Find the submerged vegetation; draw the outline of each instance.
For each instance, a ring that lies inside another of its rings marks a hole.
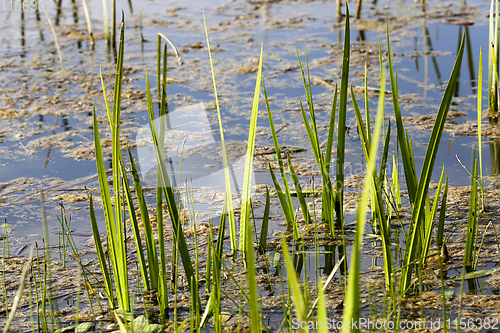
[[[306,135],[313,153],[321,185],[316,186],[314,176],[310,181],[298,172],[299,162],[280,146],[266,87],[263,53],[265,45],[261,47],[251,113],[241,192],[234,193],[224,125],[220,107],[208,31],[205,26],[224,172],[223,205],[214,205],[207,223],[197,222],[192,181],[182,179],[176,186],[170,169],[165,134],[170,130],[167,91],[167,42],[162,48],[163,35],[158,35],[156,96],[152,91],[147,72],[145,85],[152,154],[156,158],[154,206],[148,200],[138,167],[142,163],[128,146],[124,149],[119,132],[124,128],[121,103],[126,40],[123,17],[118,41],[113,99],[109,101],[102,72],[101,82],[111,137],[111,169],[107,171],[96,106],[92,108],[93,142],[100,190],[88,189],[89,214],[96,259],[92,265],[84,262],[71,233],[71,221],[61,204],[60,269],[65,269],[68,248],[77,266],[71,283],[76,287],[76,312],[62,320],[65,314],[56,301],[53,272],[56,268],[49,249],[47,228],[44,245],[32,247],[28,261],[10,258],[8,232],[3,239],[3,278],[1,311],[6,314],[5,333],[12,326],[22,298],[32,331],[55,332],[118,331],[122,332],[279,331],[327,332],[332,329],[352,332],[379,329],[365,325],[368,317],[377,323],[393,323],[385,330],[398,331],[401,324],[420,317],[421,326],[434,319],[426,317],[424,295],[432,294],[441,319],[436,330],[491,328],[498,324],[498,317],[471,321],[470,314],[462,314],[465,282],[474,291],[474,279],[496,273],[499,268],[479,269],[478,262],[488,242],[500,248],[494,223],[480,226],[480,216],[488,212],[487,189],[483,184],[481,139],[482,57],[479,63],[477,118],[479,159],[472,149],[471,186],[458,196],[449,185],[443,164],[438,184],[432,184],[433,173],[441,139],[459,77],[467,36],[463,33],[454,65],[438,108],[422,165],[415,159],[412,140],[404,125],[398,92],[398,77],[394,70],[387,23],[387,60],[379,41],[380,82],[376,114],[370,112],[366,64],[364,88],[365,107],[364,117],[349,77],[351,45],[349,11],[346,7],[342,69],[339,88],[335,82],[325,142],[322,124],[318,124],[308,57],[301,57],[296,46],[297,59],[306,99],[298,101]],[[356,218],[348,221],[345,165],[346,155],[347,112],[352,105],[365,163],[362,182],[355,195]],[[274,190],[257,191],[252,179],[259,106],[264,100],[275,155],[266,162]],[[489,56],[489,107],[495,111],[498,100],[498,14],[494,23],[492,1],[490,20],[491,33],[496,41]],[[363,278],[362,249],[368,237],[384,260],[375,279]],[[456,202],[468,197],[468,216],[449,230],[449,199],[453,194]],[[7,298],[6,269],[24,267],[14,299]],[[268,234],[272,204],[279,204],[280,222],[286,223],[287,231],[277,236]],[[464,241],[453,246],[460,264],[450,266],[449,243],[452,236],[461,233]],[[102,204],[106,229],[105,239],[99,229],[100,211],[97,202]],[[106,41],[115,45],[115,31],[109,36],[108,19],[105,11]],[[394,114],[389,116],[385,110],[386,94],[392,99]],[[459,284],[461,293],[454,299],[454,288]],[[45,229],[46,221],[42,191],[41,200]],[[325,279],[317,274],[321,267],[326,271]],[[449,277],[451,267],[460,274]],[[386,76],[392,88],[386,93]],[[113,0],[112,21],[116,14]]]

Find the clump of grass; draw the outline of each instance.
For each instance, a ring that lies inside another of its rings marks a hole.
[[[390,75],[394,109],[396,121],[398,142],[401,149],[402,160],[409,198],[412,206],[412,216],[408,236],[405,240],[405,253],[402,267],[401,282],[401,294],[404,295],[408,293],[412,284],[412,276],[414,264],[417,260],[426,258],[429,245],[424,241],[430,237],[423,234],[421,230],[431,231],[434,218],[431,214],[428,190],[439,145],[444,126],[459,74],[464,50],[465,35],[462,39],[451,75],[444,95],[438,111],[421,171],[421,176],[417,178],[411,143],[404,129],[398,98],[397,77],[394,76],[389,40],[389,31],[387,26],[388,51]],[[421,250],[417,254],[417,248]]]

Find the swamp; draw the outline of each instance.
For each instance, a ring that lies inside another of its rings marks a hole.
[[[317,0],[178,1],[166,0],[1,0],[0,7],[0,237],[2,248],[0,268],[0,329],[4,332],[414,332],[500,332],[500,147],[499,100],[500,18],[498,1],[468,0],[379,0],[352,2]]]

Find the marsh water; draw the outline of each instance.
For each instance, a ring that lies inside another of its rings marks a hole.
[[[300,113],[299,99],[306,100],[297,61],[296,48],[303,62],[308,58],[318,122],[325,141],[335,82],[340,82],[344,21],[337,19],[335,1],[142,1],[117,1],[125,16],[125,51],[121,132],[124,147],[128,144],[146,175],[148,155],[141,154],[140,132],[148,123],[145,95],[147,71],[155,95],[157,32],[165,35],[178,47],[180,62],[169,45],[167,94],[172,123],[171,168],[178,173],[180,166],[180,147],[185,137],[201,135],[196,144],[187,142],[182,174],[175,185],[184,186],[184,179],[192,179],[196,195],[197,222],[207,222],[212,202],[221,204],[223,190],[219,176],[222,162],[219,153],[220,140],[203,21],[204,13],[209,34],[225,136],[236,180],[242,178],[240,160],[245,154],[251,108],[261,43],[263,47],[263,74],[281,146],[300,147],[290,155],[303,184],[319,178]],[[53,35],[44,12],[32,10],[21,11],[14,3],[3,1],[0,7],[0,219],[6,222],[12,253],[25,256],[26,246],[43,238],[39,190],[44,189],[51,245],[58,244],[60,202],[71,216],[73,233],[81,249],[91,249],[91,227],[84,187],[98,190],[92,138],[92,105],[96,106],[102,139],[110,138],[99,75],[101,69],[108,92],[113,90],[115,56],[104,39],[101,1],[88,1],[95,46],[92,50],[81,1],[66,1],[46,3],[61,49],[64,72],[58,57]],[[489,2],[430,1],[423,4],[410,1],[375,1],[363,3],[360,19],[351,18],[351,64],[350,77],[358,102],[364,106],[363,74],[366,63],[371,110],[376,110],[380,80],[378,42],[382,45],[384,66],[387,70],[386,14],[388,18],[394,66],[398,73],[400,101],[408,132],[412,138],[417,170],[422,163],[433,122],[432,115],[437,112],[463,33],[468,37],[460,77],[437,157],[433,181],[437,184],[443,163],[456,195],[450,206],[455,206],[456,219],[465,219],[466,186],[470,185],[470,177],[457,158],[468,167],[477,138],[476,100],[479,51],[483,47],[484,87],[487,83]],[[483,119],[483,171],[494,194],[500,169],[500,130],[497,114],[485,111]],[[265,106],[262,102],[259,107],[254,178],[257,204],[263,200],[258,194],[259,185],[272,185],[267,168],[267,147],[273,147]],[[358,192],[364,162],[353,110],[350,102],[348,112],[346,192]],[[468,285],[471,296],[493,297],[500,293],[495,277],[480,279]],[[367,242],[362,268],[379,274],[383,261],[375,239]],[[328,275],[337,254],[319,258],[321,269],[316,269],[314,257],[310,259],[308,271],[312,277]],[[279,233],[286,230],[278,208],[273,208],[269,239],[279,240]],[[347,207],[347,232],[352,234],[356,204],[354,197]],[[493,250],[485,249],[488,254],[480,264],[484,268],[497,267],[498,257]],[[184,128],[184,116],[190,112],[199,120],[199,128]],[[386,100],[386,120],[392,117],[392,102],[389,96]],[[450,276],[460,274],[461,261],[447,271]],[[462,235],[457,235],[451,248],[458,252]],[[277,328],[280,322],[279,315],[271,315],[271,326]],[[105,157],[110,157],[110,140],[103,142]],[[468,25],[449,24],[450,17],[464,20]],[[494,220],[498,207],[493,204],[488,219]],[[487,90],[483,89],[483,109],[487,110]],[[391,153],[395,153],[396,142],[393,134]],[[100,211],[100,227],[104,230],[104,220]]]

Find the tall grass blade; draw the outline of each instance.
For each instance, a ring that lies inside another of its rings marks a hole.
[[[220,132],[222,153],[224,170],[225,174],[226,194],[228,202],[229,222],[231,249],[233,254],[236,254],[237,250],[236,229],[236,224],[234,214],[232,199],[231,187],[229,169],[227,157],[221,116],[216,85],[215,76],[212,59],[207,29],[205,19],[204,12],[203,14],[205,31],[207,42],[207,47],[209,55],[214,91],[215,98]]]
[[[350,45],[350,34],[349,11],[347,4],[346,5],[346,14],[343,57],[339,105],[338,129],[337,136],[336,183],[335,211],[336,215],[336,219],[335,224],[343,228],[344,222],[343,202],[344,192],[345,143],[346,124],[347,106],[348,81],[349,73]]]
[[[483,183],[483,179],[482,156],[482,130],[481,126],[482,120],[482,75],[483,67],[482,52],[482,48],[480,48],[479,64],[478,79],[477,107],[477,114],[478,136],[478,145],[479,161],[480,183],[480,192],[481,212],[485,210],[485,201]]]
[[[474,259],[476,246],[477,228],[477,193],[478,163],[477,159],[475,155],[475,150],[473,149],[472,165],[471,174],[471,187],[469,205],[469,210],[467,222],[467,229],[465,251],[464,258],[465,266],[473,268]]]
[[[263,44],[262,42],[261,48],[259,64],[253,102],[247,145],[247,151],[246,155],[242,194],[240,229],[240,251],[244,252],[249,247],[245,245],[246,240],[251,238],[246,237],[246,231],[251,230],[250,223],[251,225],[250,216],[251,202],[250,198],[251,192],[251,182],[253,161],[253,157],[255,146],[255,141],[257,121],[258,114],[259,96],[261,83],[262,67]]]

